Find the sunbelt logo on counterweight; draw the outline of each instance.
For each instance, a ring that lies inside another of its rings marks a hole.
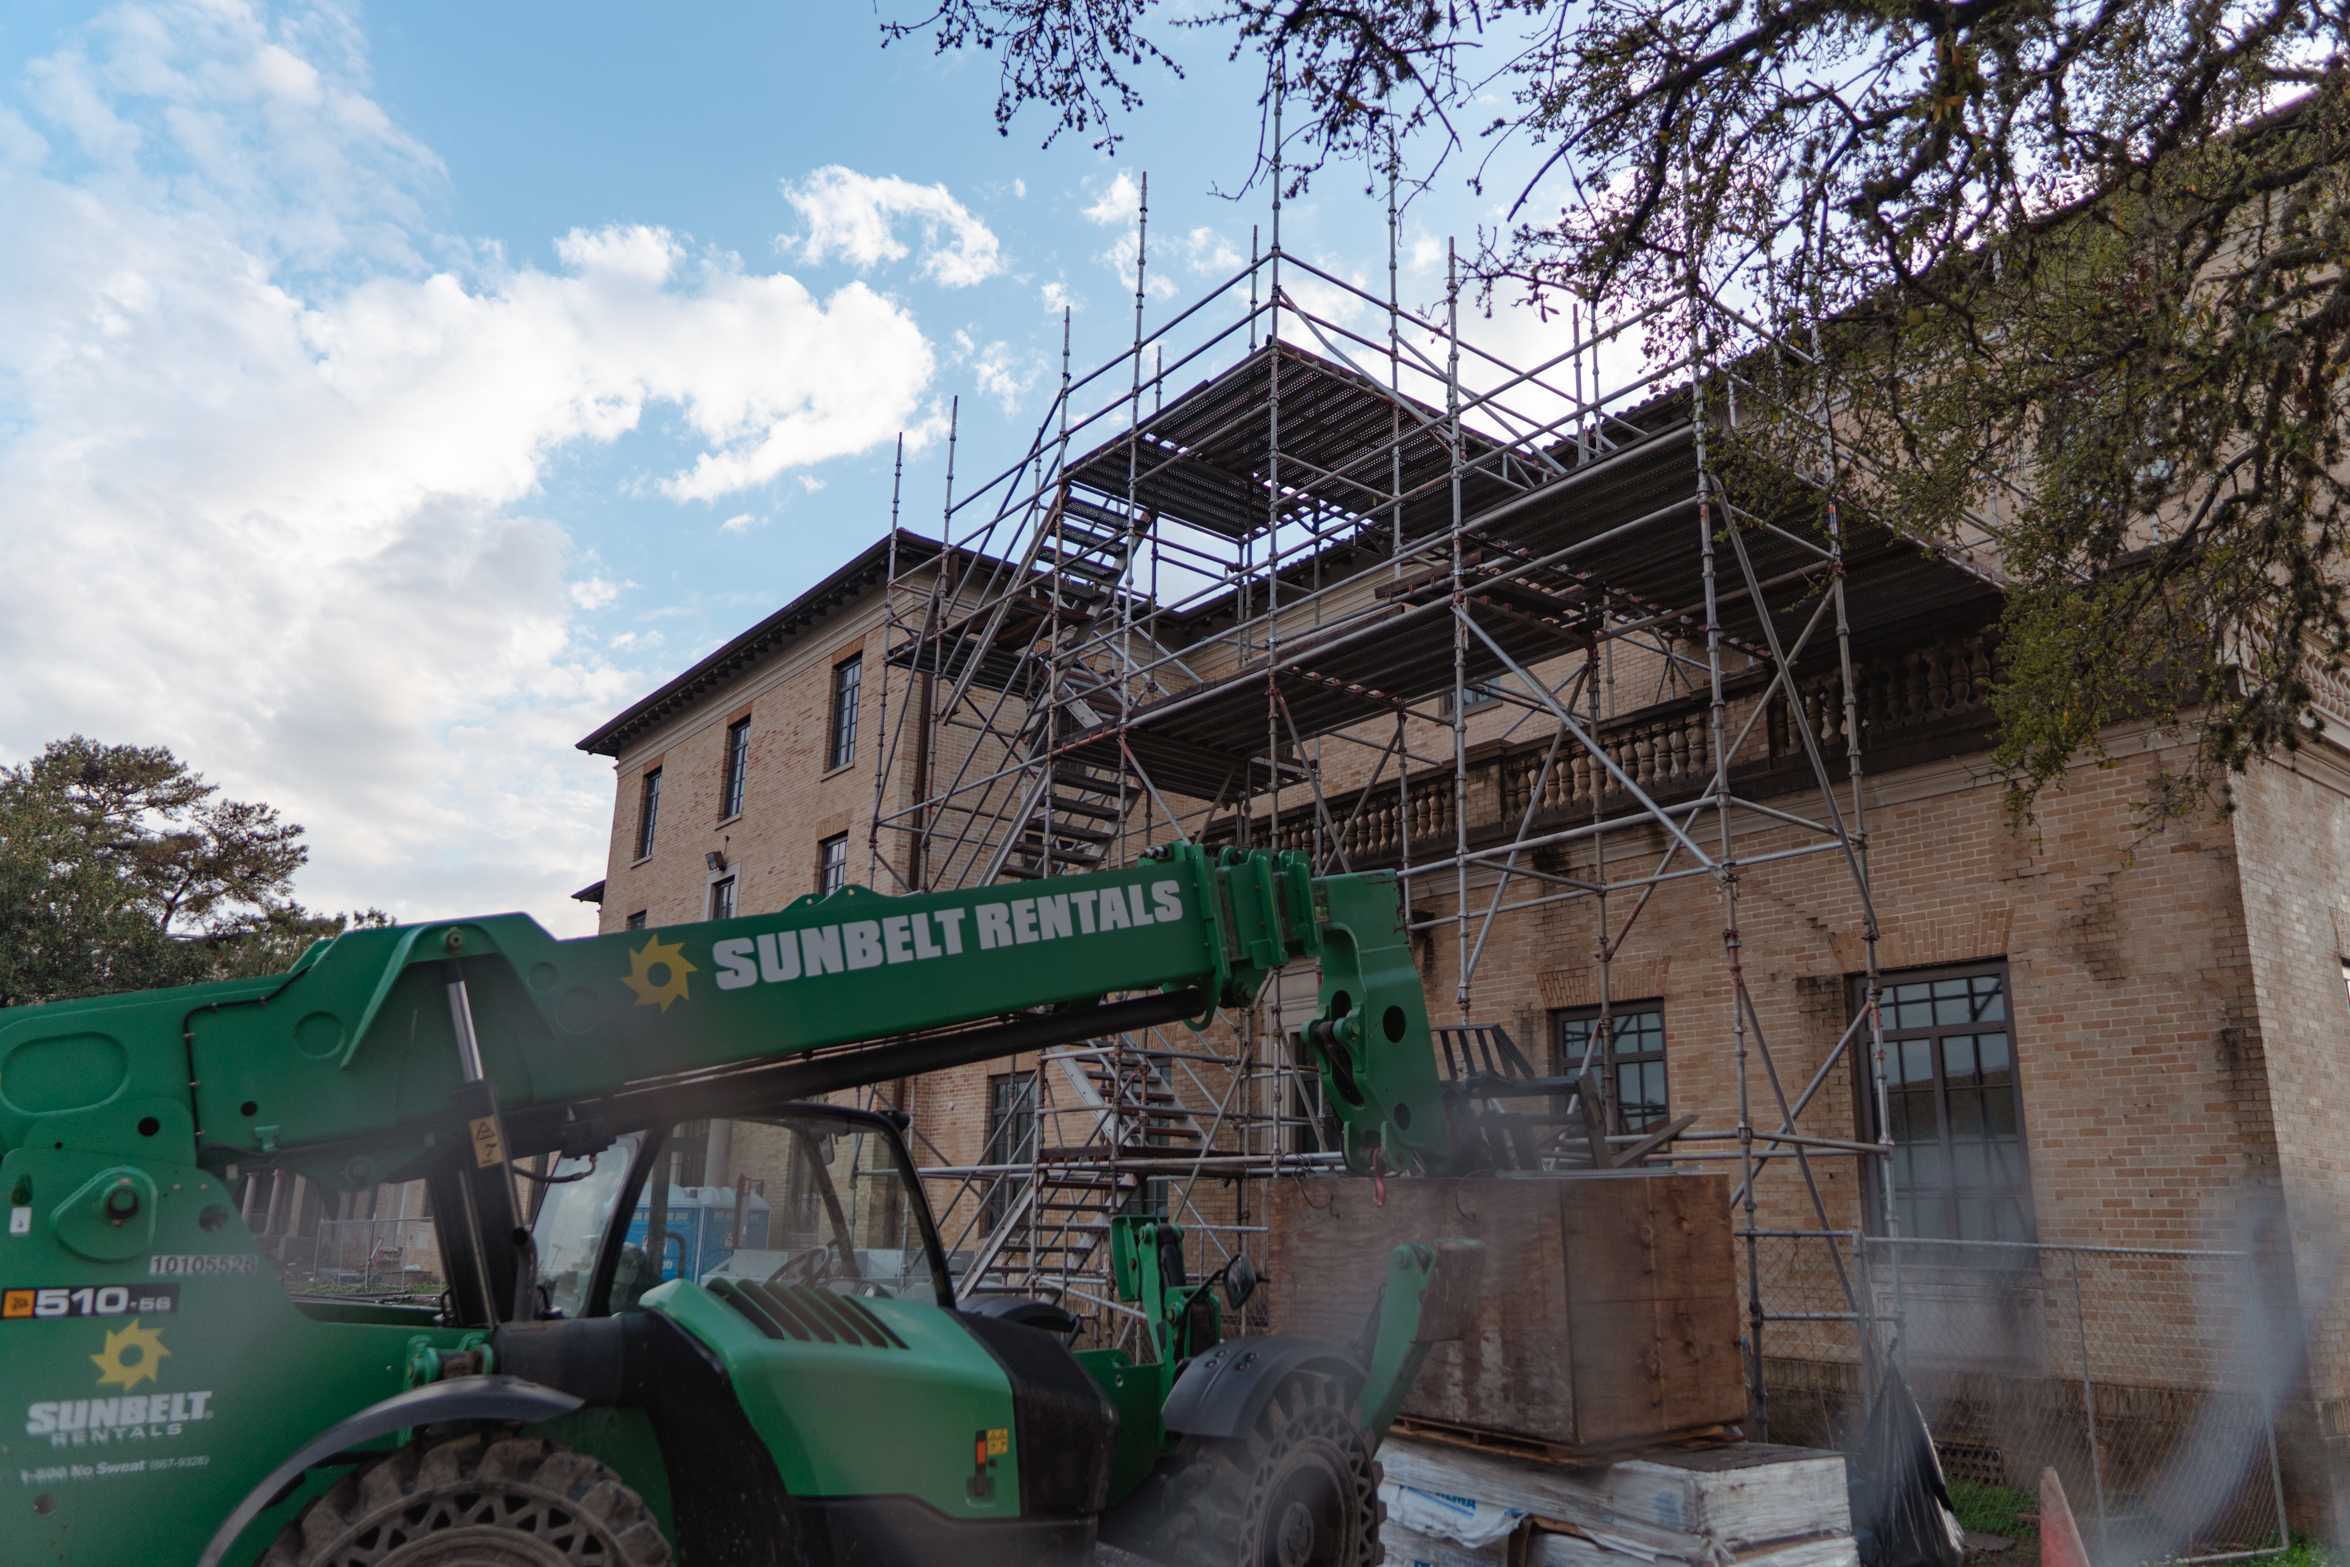
[[[131,1391],[159,1381],[164,1360],[171,1356],[162,1332],[135,1319],[122,1328],[106,1331],[102,1348],[87,1358],[98,1367],[97,1387],[117,1390],[113,1395],[34,1402],[26,1408],[25,1435],[46,1439],[53,1448],[62,1449],[176,1437],[191,1425],[212,1419],[213,1391]]]
[[[1184,915],[1181,882],[1171,878],[1151,882],[1041,894],[973,905],[891,915],[720,940],[710,948],[717,988],[727,990],[934,960],[1181,921]]]

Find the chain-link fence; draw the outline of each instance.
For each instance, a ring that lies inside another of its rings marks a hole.
[[[2095,1560],[2204,1561],[2280,1549],[2288,1539],[2274,1420],[2285,1398],[2295,1351],[2269,1331],[2263,1283],[2250,1256],[2237,1252],[1871,1239],[1764,1231],[1756,1236],[1753,1277],[1763,1303],[1761,1416],[1772,1439],[1845,1445],[1856,1436],[1872,1365],[1862,1354],[1864,1318],[1872,1351],[1902,1369],[1936,1442],[1963,1519],[1991,1533],[2032,1526],[2041,1471],[2058,1473]]]
[[[278,1243],[287,1283],[294,1288],[375,1297],[431,1297],[445,1288],[433,1220],[416,1218],[320,1220],[313,1235],[286,1237]]]

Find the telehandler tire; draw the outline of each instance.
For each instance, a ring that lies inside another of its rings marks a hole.
[[[1186,1438],[1166,1470],[1163,1509],[1152,1522],[1147,1550],[1180,1567],[1376,1567],[1382,1556],[1380,1533],[1386,1510],[1378,1495],[1381,1469],[1355,1419],[1348,1387],[1330,1376],[1302,1371],[1283,1380],[1249,1432],[1226,1440]]]
[[[644,1502],[601,1462],[543,1439],[503,1434],[473,1434],[410,1445],[358,1469],[313,1501],[275,1540],[259,1567],[579,1567],[667,1567],[673,1556]]]

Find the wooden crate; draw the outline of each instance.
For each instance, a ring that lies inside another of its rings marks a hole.
[[[1276,1182],[1267,1270],[1277,1330],[1353,1342],[1375,1298],[1389,1248],[1401,1241],[1460,1237],[1483,1242],[1485,1257],[1480,1294],[1461,1339],[1436,1347],[1402,1408],[1412,1419],[1559,1449],[1599,1452],[1745,1419],[1727,1184],[1722,1177],[1661,1172],[1591,1177],[1388,1180],[1381,1208],[1367,1179],[1307,1179]]]

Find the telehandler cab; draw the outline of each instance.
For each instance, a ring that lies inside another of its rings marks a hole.
[[[1187,1280],[1177,1226],[1131,1211],[1109,1221],[1115,1294],[1146,1323],[1149,1358],[1071,1345],[1077,1322],[1054,1302],[958,1294],[898,1119],[815,1101],[821,1094],[1244,1006],[1283,963],[1321,962],[1320,1018],[1307,1029],[1354,1169],[1447,1172],[1475,1166],[1475,1082],[1440,1080],[1391,876],[1312,876],[1300,857],[1173,845],[1121,870],[935,895],[885,897],[855,886],[766,915],[560,941],[521,914],[352,931],[315,946],[285,975],[0,1012],[0,1176],[10,1219],[0,1250],[0,1547],[9,1563],[324,1567],[539,1567],[1080,1560],[1098,1537],[1181,1564],[1365,1567],[1379,1559],[1376,1448],[1430,1345],[1454,1333],[1477,1278],[1476,1248],[1432,1239],[1394,1248],[1379,1303],[1356,1343],[1224,1335],[1224,1314],[1254,1287],[1245,1255],[1214,1279]],[[279,1171],[335,1192],[424,1180],[448,1289],[431,1305],[292,1295],[239,1215],[230,1182]]]

